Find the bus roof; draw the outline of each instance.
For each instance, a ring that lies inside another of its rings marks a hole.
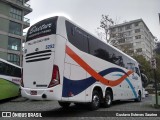
[[[23,68],[19,66],[7,61],[1,58],[0,57],[0,61],[4,62],[13,66],[20,68]]]

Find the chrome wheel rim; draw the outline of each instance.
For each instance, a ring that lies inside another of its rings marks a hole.
[[[93,104],[96,106],[100,105],[99,104],[99,99],[98,95],[94,95],[93,98]]]
[[[108,106],[109,105],[111,104],[111,96],[110,95],[106,95],[106,100],[105,100]]]

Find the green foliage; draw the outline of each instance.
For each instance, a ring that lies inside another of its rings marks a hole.
[[[134,60],[135,59],[139,62],[140,66],[140,68],[143,72],[149,79],[149,80],[153,79],[153,74],[150,64],[150,62],[145,59],[144,56],[135,54],[133,56]]]
[[[157,66],[156,64],[157,67],[156,72],[157,76],[157,80],[160,84],[160,54],[156,54],[156,62]]]
[[[151,68],[150,61],[148,61],[141,55],[134,54],[133,57],[133,58],[137,60],[141,66],[141,68],[139,69],[143,70],[143,72],[149,79],[150,80],[154,80],[154,78],[153,69]],[[155,55],[157,66],[156,64],[157,67],[156,72],[157,78],[157,80],[160,84],[160,55],[158,54]]]

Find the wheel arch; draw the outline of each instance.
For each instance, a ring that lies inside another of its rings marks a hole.
[[[105,94],[107,91],[110,91],[112,95],[112,101],[114,99],[113,92],[112,88],[111,87],[107,87],[105,90]]]
[[[100,94],[101,99],[103,99],[103,91],[101,86],[99,85],[95,85],[92,89],[92,94],[93,94],[94,89],[95,90],[99,92],[98,93]],[[91,95],[91,96],[92,96],[92,95]]]

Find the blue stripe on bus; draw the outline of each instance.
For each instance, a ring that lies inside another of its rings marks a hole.
[[[91,77],[85,79],[79,80],[71,80],[65,77],[64,76],[63,83],[62,97],[73,97],[69,95],[72,94],[74,96],[80,93],[85,90],[90,86],[93,84],[97,81],[95,78]],[[120,72],[126,74],[127,74],[125,71],[119,68],[109,68],[105,70],[104,70],[98,73],[102,76],[104,76],[110,73],[115,72]]]
[[[132,84],[128,78],[124,79],[126,80],[130,87],[135,97],[136,98],[137,98],[137,94]],[[124,75],[118,74],[114,75],[117,76],[122,76]]]

